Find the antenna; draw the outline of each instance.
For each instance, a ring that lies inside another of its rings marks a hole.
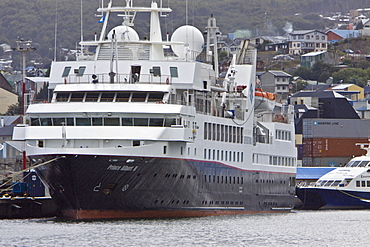
[[[81,42],[83,42],[83,0],[81,0],[81,11],[80,16],[81,14],[81,21],[80,19],[81,25]],[[83,46],[81,43],[81,55],[83,55]]]
[[[58,16],[58,9],[57,0],[55,0],[56,11],[55,12],[55,30],[54,39],[55,37],[54,46],[54,61],[56,61],[57,57],[57,32]]]

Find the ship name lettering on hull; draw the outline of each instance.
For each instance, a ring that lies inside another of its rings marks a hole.
[[[124,171],[128,172],[135,171],[137,170],[138,166],[127,166],[109,165],[107,169],[107,170],[114,171]]]

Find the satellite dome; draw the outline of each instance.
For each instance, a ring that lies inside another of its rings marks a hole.
[[[204,41],[203,35],[200,30],[192,26],[188,25],[184,25],[176,29],[173,34],[171,38],[172,43],[173,42],[181,42],[185,44],[183,45],[173,45],[171,46],[173,51],[178,57],[182,58],[186,58],[188,57],[194,59],[201,53],[203,49]]]
[[[126,26],[122,25],[124,26],[118,26],[112,29],[108,34],[108,39],[111,39],[112,37],[113,31],[115,31],[117,41],[139,41],[139,37],[137,33],[133,28]]]

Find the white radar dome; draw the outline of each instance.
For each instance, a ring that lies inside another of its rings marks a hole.
[[[173,45],[171,46],[173,51],[178,57],[183,58],[190,58],[194,59],[201,53],[203,49],[204,41],[203,35],[201,31],[194,27],[189,25],[185,25],[180,27],[175,30],[171,38],[172,43],[173,42],[182,42],[185,44],[183,45]]]
[[[113,31],[115,31],[117,41],[139,41],[139,36],[136,31],[132,28],[127,26],[118,26],[114,28],[108,33],[108,39],[111,40],[112,38]]]

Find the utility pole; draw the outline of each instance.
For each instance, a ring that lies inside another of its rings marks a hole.
[[[21,52],[22,56],[22,87],[23,113],[23,124],[26,124],[25,118],[26,108],[28,104],[27,105],[26,88],[26,60],[26,53],[37,49],[32,46],[32,41],[30,40],[25,40],[20,38],[16,41],[17,45],[16,48],[12,48],[13,51],[17,51]],[[23,165],[22,167],[24,171],[27,167],[27,164],[26,151],[23,151]]]

